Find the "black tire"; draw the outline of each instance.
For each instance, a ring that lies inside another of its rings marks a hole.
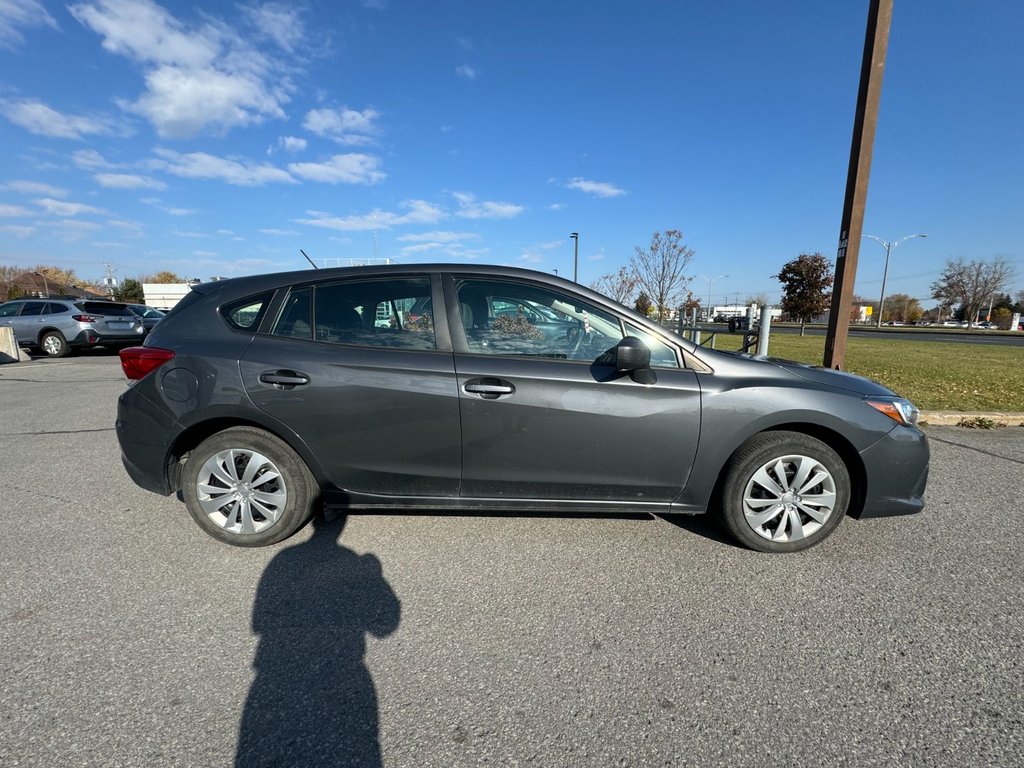
[[[255,547],[271,545],[286,539],[305,525],[312,516],[319,501],[320,491],[315,479],[304,462],[284,441],[269,433],[253,427],[238,426],[213,434],[191,452],[182,471],[181,493],[189,512],[198,525],[214,538],[234,546]],[[255,455],[266,459],[266,463],[256,461],[261,468],[251,483],[244,483],[246,469]],[[227,468],[223,455],[229,451],[237,451],[233,470]],[[227,475],[237,478],[237,484],[230,486],[219,478]],[[279,497],[283,493],[283,504],[266,503],[268,498]],[[216,485],[217,492],[202,492],[200,482],[207,488]],[[219,475],[211,475],[211,466],[220,469]],[[268,475],[275,475],[267,480],[259,479]],[[269,509],[274,515],[263,515]]]
[[[70,348],[64,336],[58,331],[52,330],[45,333],[40,337],[39,344],[44,354],[52,358],[61,358],[66,356],[69,352]]]
[[[724,526],[739,542],[752,549],[764,552],[794,552],[814,546],[831,534],[842,521],[850,503],[851,491],[849,471],[840,456],[824,442],[805,434],[787,431],[764,432],[751,438],[734,453],[726,468],[721,500],[721,515]],[[780,471],[786,483],[778,482]]]

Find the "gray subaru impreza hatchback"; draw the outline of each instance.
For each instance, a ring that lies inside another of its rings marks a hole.
[[[321,505],[351,509],[535,511],[598,513],[715,514],[738,541],[756,550],[779,553],[805,549],[825,539],[845,518],[915,513],[922,509],[930,453],[913,404],[867,378],[789,362],[703,349],[592,290],[550,275],[512,268],[444,264],[348,268],[263,275],[197,285],[152,331],[142,346],[121,351],[122,366],[132,386],[120,397],[116,425],[125,467],[137,485],[163,495],[178,493],[198,525],[219,540],[244,547],[279,543],[304,525]]]

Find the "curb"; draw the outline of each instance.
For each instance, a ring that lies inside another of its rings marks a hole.
[[[963,420],[987,420],[1002,426],[1024,426],[1024,412],[969,412],[947,411],[921,411],[920,420],[924,425],[939,426],[956,426]]]

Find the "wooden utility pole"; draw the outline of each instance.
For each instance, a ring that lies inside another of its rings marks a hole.
[[[824,366],[831,368],[842,368],[844,363],[848,329],[871,162],[894,0],[871,0],[869,11],[844,203],[836,262],[836,269],[824,356]]]

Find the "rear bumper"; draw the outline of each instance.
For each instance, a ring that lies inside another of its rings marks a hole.
[[[168,459],[173,442],[183,429],[180,424],[142,395],[137,386],[129,389],[119,397],[116,425],[116,432],[121,449],[122,462],[131,479],[142,488],[163,495],[170,495],[175,489],[171,487],[168,474]]]
[[[146,334],[142,331],[134,331],[114,334],[110,333],[103,333],[91,328],[82,329],[74,338],[67,338],[70,346],[89,346],[109,344],[125,345],[133,343],[141,343],[144,339]]]
[[[930,452],[925,435],[917,429],[898,426],[883,438],[861,453],[867,475],[867,487],[863,506],[857,517],[864,518],[914,514],[924,510],[924,495],[928,479]]]

